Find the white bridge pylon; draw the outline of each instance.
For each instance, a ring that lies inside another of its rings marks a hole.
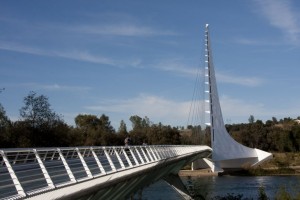
[[[156,146],[147,145],[145,146],[131,146],[127,148],[122,146],[102,147],[74,147],[62,148],[14,149],[4,149],[0,150],[0,200],[27,199],[35,200],[45,199],[87,199],[91,200],[110,199],[123,199],[130,198],[131,195],[159,180],[163,179],[176,188],[185,188],[179,184],[175,184],[174,179],[178,178],[178,171],[185,165],[197,159],[207,157],[211,155],[212,149],[207,146],[160,145]]]
[[[209,163],[213,171],[219,171],[235,169],[240,169],[244,167],[252,166],[256,166],[265,161],[272,158],[272,154],[255,148],[250,148],[243,145],[235,141],[229,134],[225,128],[221,109],[218,95],[217,86],[213,62],[209,31],[209,26],[207,23],[205,31],[205,81],[206,107],[206,116],[208,114],[209,122],[205,124],[210,125],[211,135],[211,142],[213,151],[212,155],[212,159],[213,163]],[[205,159],[208,164],[209,161]]]

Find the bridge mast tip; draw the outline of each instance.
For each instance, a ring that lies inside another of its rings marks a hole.
[[[207,23],[205,27],[208,28],[209,24],[208,25]]]

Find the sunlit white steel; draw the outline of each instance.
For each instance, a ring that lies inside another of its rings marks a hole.
[[[118,197],[122,198],[139,188],[144,184],[148,185],[153,181],[160,179],[162,175],[166,175],[179,169],[186,163],[199,156],[206,157],[211,153],[211,148],[206,146],[147,146],[113,147],[79,147],[57,148],[19,149],[10,149],[0,150],[0,176],[0,199],[57,199],[70,199],[85,194],[91,189],[93,191],[102,189],[106,193],[103,198]],[[119,187],[108,191],[106,187],[108,183],[113,184],[117,184],[123,182]],[[11,182],[12,186],[1,185],[3,182]],[[18,174],[14,172],[14,168],[18,170]],[[119,191],[117,196],[113,191]],[[45,181],[41,185],[41,181]],[[2,195],[9,194],[6,196]]]
[[[159,152],[158,154],[156,150],[158,150],[156,148],[152,149],[151,147],[151,149],[153,153],[157,159],[158,160],[163,158],[159,155]]]
[[[122,151],[125,157],[127,162],[128,162],[129,166],[132,167],[133,165],[125,150],[126,149],[122,148]]]
[[[139,163],[134,153],[133,149],[129,147],[129,151],[130,151],[132,157],[133,157],[135,164],[135,165],[139,165]]]
[[[148,157],[145,152],[145,149],[143,148],[141,148],[142,153],[146,160],[146,163],[150,162],[150,161]]]
[[[42,171],[44,176],[47,183],[50,188],[55,188],[55,187],[52,180],[49,175],[49,174],[44,165],[44,164],[41,159],[36,149],[33,149],[33,151],[36,157],[36,161],[37,160],[40,167]]]
[[[144,164],[145,163],[139,151],[139,149],[136,149],[136,152],[140,161],[141,161],[141,164]]]
[[[104,148],[104,151],[105,155],[109,162],[110,166],[112,170],[113,171],[117,171],[115,166],[114,163],[113,163],[111,158],[108,152],[108,150],[111,151],[113,151],[113,149],[110,149]]]
[[[4,151],[0,150],[0,154],[1,154],[5,165],[14,184],[18,194],[16,194],[20,197],[25,197],[26,195],[26,194],[22,186],[19,181],[19,180],[14,171],[9,161],[6,156]],[[16,161],[15,159],[13,163],[16,163]],[[18,153],[17,156],[15,157],[18,157]]]
[[[92,178],[93,177],[91,173],[91,172],[87,166],[87,165],[83,157],[80,152],[79,148],[76,148],[76,151],[80,159],[86,173],[89,178]],[[84,151],[85,153],[86,148]]]
[[[60,158],[61,159],[66,170],[71,182],[76,182],[76,180],[67,162],[66,161],[66,160],[63,155],[60,149],[58,148],[57,150],[59,154]],[[69,154],[69,151],[68,152]]]
[[[101,174],[106,174],[106,173],[100,161],[99,160],[99,159],[94,151],[92,147],[90,149],[95,160],[99,168]]]
[[[116,156],[117,156],[117,158],[123,170],[124,168],[125,170],[125,166],[120,156],[118,150],[117,152],[116,148],[113,148],[114,151]]]
[[[148,148],[145,148],[146,151],[149,156],[150,159],[149,162],[154,161],[154,159],[151,153]]]
[[[212,146],[213,150],[212,159],[214,163],[215,169],[241,168],[247,166],[254,166],[267,160],[272,158],[272,154],[262,151],[262,150],[250,148],[236,142],[229,134],[225,128],[218,95],[217,86],[214,68],[211,50],[210,39],[209,34],[208,25],[206,25],[206,42],[205,46],[206,50],[208,56],[207,56],[205,61],[208,69],[206,73],[207,80],[205,81],[209,83],[207,86],[209,104],[208,106],[210,110],[210,116],[209,118],[211,126],[211,138]]]

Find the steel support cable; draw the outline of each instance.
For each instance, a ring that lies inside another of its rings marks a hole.
[[[193,119],[194,111],[193,107],[194,109],[194,103],[196,99],[196,95],[197,87],[196,87],[199,81],[198,82],[199,77],[199,73],[200,75],[199,70],[201,69],[197,68],[196,74],[196,78],[194,87],[192,99],[189,111],[188,120],[187,126],[188,125],[193,124]]]
[[[205,87],[205,68],[204,70],[205,64],[205,59],[201,59],[203,58],[201,56],[200,62],[200,66],[197,68],[196,77],[194,88],[193,95],[189,112],[188,123],[187,125],[191,125],[197,128],[199,125],[201,129],[204,127],[205,119],[205,112],[204,114],[205,108],[204,110],[205,104],[204,102],[205,98],[205,91],[204,93]],[[196,143],[199,144],[201,143],[201,130],[197,130],[196,133]],[[203,48],[201,48],[201,54],[204,58],[205,53]]]
[[[196,81],[194,88],[193,98],[191,104],[189,116],[189,124],[194,126],[194,128],[197,128],[200,124],[200,127],[203,127],[202,123],[203,119],[203,115],[204,111],[203,107],[204,101],[203,95],[204,87],[200,84],[204,84],[204,80],[203,79],[200,75],[204,74],[202,73],[198,67],[198,69]],[[200,133],[198,130],[196,133],[196,138],[197,142],[195,143],[199,144],[200,142]]]

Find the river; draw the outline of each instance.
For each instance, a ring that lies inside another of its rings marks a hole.
[[[274,199],[274,198],[281,187],[285,187],[287,191],[291,194],[295,195],[300,193],[300,176],[253,176],[249,177],[233,176],[224,176],[220,177],[216,176],[206,176],[202,177],[182,177],[183,182],[191,188],[195,195],[195,199],[208,199],[212,199],[217,196],[227,196],[227,194],[234,194],[234,196],[241,194],[243,195],[243,199],[247,198],[255,200],[258,196],[259,187],[263,186],[267,195],[270,199]],[[163,181],[160,181],[144,189],[142,197],[142,200],[182,200],[182,198],[167,184]]]

